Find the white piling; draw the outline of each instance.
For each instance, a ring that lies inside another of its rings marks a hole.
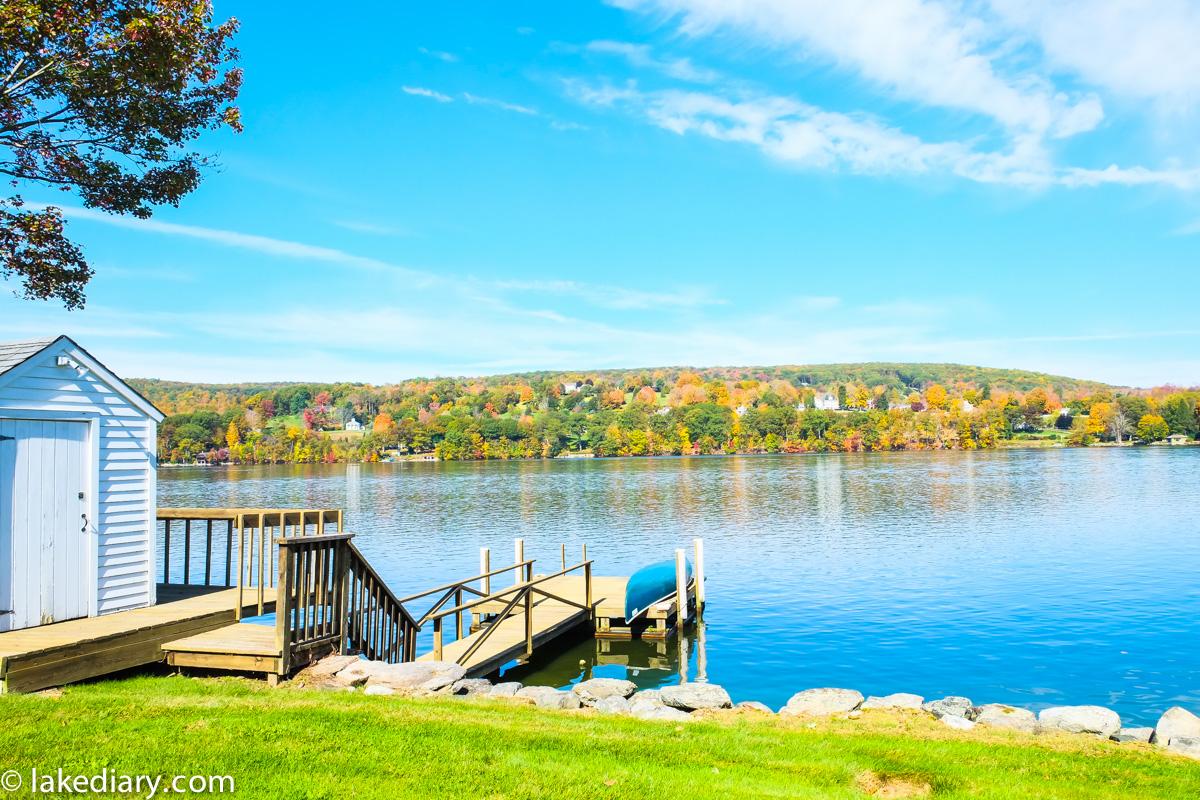
[[[520,565],[525,559],[524,542],[523,538],[518,538],[514,540],[514,554],[515,558],[514,563]],[[516,573],[516,582],[519,583],[523,581],[527,578],[528,571],[520,566],[515,567]]]
[[[686,557],[684,549],[680,548],[675,550],[676,572],[677,625],[682,627],[688,616],[688,603]]]
[[[704,585],[705,573],[703,540],[696,537],[693,541],[694,559],[694,569],[696,614],[698,619],[702,618],[705,601],[705,589]]]
[[[480,549],[480,574],[486,576],[481,579],[481,591],[486,595],[490,594],[490,577],[486,574],[490,572],[490,548],[484,547]]]

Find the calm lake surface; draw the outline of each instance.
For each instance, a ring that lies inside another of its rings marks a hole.
[[[583,641],[553,660],[513,669],[515,679],[564,685],[586,676],[628,677],[645,688],[676,682],[681,669],[725,686],[736,700],[761,700],[776,708],[803,687],[841,686],[876,695],[905,690],[931,697],[953,694],[1037,708],[1064,703],[1113,706],[1129,722],[1150,724],[1170,705],[1200,707],[1200,447],[836,455],[161,469],[158,501],[165,506],[344,507],[358,546],[400,595],[477,573],[480,546],[491,546],[494,567],[512,562],[512,538],[523,537],[539,571],[556,571],[563,542],[574,564],[585,541],[598,574],[627,574],[703,537],[706,550],[708,607],[704,627],[663,644]]]

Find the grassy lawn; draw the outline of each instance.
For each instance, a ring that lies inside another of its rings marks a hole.
[[[861,720],[808,721],[738,716],[681,725],[596,716],[589,712],[546,712],[494,700],[411,700],[265,686],[245,680],[141,677],[68,688],[61,697],[0,696],[0,770],[55,769],[90,775],[105,767],[122,773],[232,775],[239,796],[256,798],[447,797],[478,798],[634,798],[638,800],[758,797],[846,798],[924,796],[948,798],[1183,798],[1200,796],[1200,763],[1152,751],[1148,746],[1118,745],[1082,737],[1033,737],[997,731],[957,733],[919,714],[904,716],[869,711]]]

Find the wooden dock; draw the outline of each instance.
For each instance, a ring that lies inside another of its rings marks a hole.
[[[396,597],[351,541],[355,535],[342,530],[342,513],[336,510],[236,509],[163,509],[159,517],[163,524],[163,578],[154,607],[0,633],[0,692],[29,692],[161,661],[176,667],[260,673],[273,683],[331,653],[357,653],[366,658],[394,663],[421,659],[452,661],[466,667],[468,676],[488,676],[515,662],[524,662],[564,637],[586,635],[599,639],[642,638],[664,639],[703,610],[703,554],[697,539],[695,579],[687,583],[684,550],[676,550],[676,592],[648,609],[632,627],[623,619],[627,576],[594,576],[585,547],[581,561],[568,567],[565,547],[561,548],[561,570],[536,576],[521,539],[516,541],[514,564],[490,570],[490,550],[482,550],[480,574],[404,598]],[[433,649],[418,656],[417,635],[431,628]],[[418,602],[432,604],[419,619],[408,609]],[[172,552],[172,522],[177,546]],[[493,580],[512,584],[494,588]]]
[[[163,661],[163,645],[173,640],[217,629],[232,623],[237,615],[237,589],[159,586],[159,604],[144,608],[0,633],[0,689],[4,692],[29,692]],[[266,590],[265,602],[270,609],[274,607],[274,590]],[[253,602],[245,602],[243,611],[253,614],[258,602],[256,595]]]

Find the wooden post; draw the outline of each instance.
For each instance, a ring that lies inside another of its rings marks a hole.
[[[342,509],[337,509],[337,532],[340,533],[344,532],[344,515]]]
[[[435,617],[433,621],[434,623],[434,656],[435,660],[442,660],[443,652],[442,621],[442,617]]]
[[[490,594],[491,577],[486,573],[490,573],[490,548],[484,547],[480,549],[480,574],[486,576],[481,579],[481,591],[486,595]]]
[[[243,598],[243,579],[245,552],[244,519],[243,515],[239,513],[237,516],[238,538],[238,562],[237,566],[238,572],[237,579],[238,601],[235,615],[235,619],[239,620],[242,618]]]
[[[564,542],[561,546],[561,569],[565,570],[567,565],[566,562],[566,547]]]
[[[695,603],[697,620],[702,620],[705,601],[705,588],[704,583],[705,575],[703,539],[697,538],[693,540],[694,559]]]
[[[293,605],[291,601],[292,581],[290,566],[292,559],[291,550],[282,544],[278,566],[278,576],[276,604],[276,620],[275,633],[276,645],[281,655],[281,665],[283,674],[287,674],[290,667],[291,633],[290,621],[292,614]]]
[[[533,653],[533,644],[532,591],[526,588],[524,596],[525,631],[526,659],[532,658]]]
[[[258,561],[258,615],[263,615],[265,610],[264,585],[264,557],[265,517],[261,512],[258,516],[258,542],[259,546]]]
[[[347,596],[347,586],[349,570],[349,562],[348,541],[337,542],[337,547],[334,564],[335,579],[333,620],[334,630],[338,638],[338,651],[342,656],[348,653],[348,639],[345,627],[348,619]],[[283,553],[281,548],[281,562]]]
[[[686,557],[685,551],[677,548],[675,552],[676,570],[676,592],[677,614],[676,623],[681,629],[687,617],[688,607]]]
[[[227,587],[231,585],[232,576],[231,572],[232,568],[232,552],[233,530],[233,520],[227,520],[226,552],[225,575],[225,581],[224,585]]]
[[[184,547],[184,563],[183,582],[186,586],[190,583],[191,539],[191,520],[187,519],[185,522]]]
[[[462,632],[462,611],[455,611],[455,621],[456,641],[460,641],[463,637]],[[455,607],[462,606],[463,591],[461,588],[455,591]]]
[[[584,568],[585,592],[585,601],[588,611],[588,618],[594,622],[595,618],[593,602],[592,563],[584,561]]]
[[[525,560],[524,549],[524,541],[521,537],[514,540],[515,562],[518,565]],[[522,570],[519,566],[516,573],[518,583],[522,574]]]
[[[171,520],[168,518],[164,520],[164,577],[163,581],[164,585],[169,585],[170,573],[170,532]]]
[[[206,529],[205,562],[205,572],[204,585],[207,586],[211,585],[212,550],[213,536],[213,520],[208,518]]]

